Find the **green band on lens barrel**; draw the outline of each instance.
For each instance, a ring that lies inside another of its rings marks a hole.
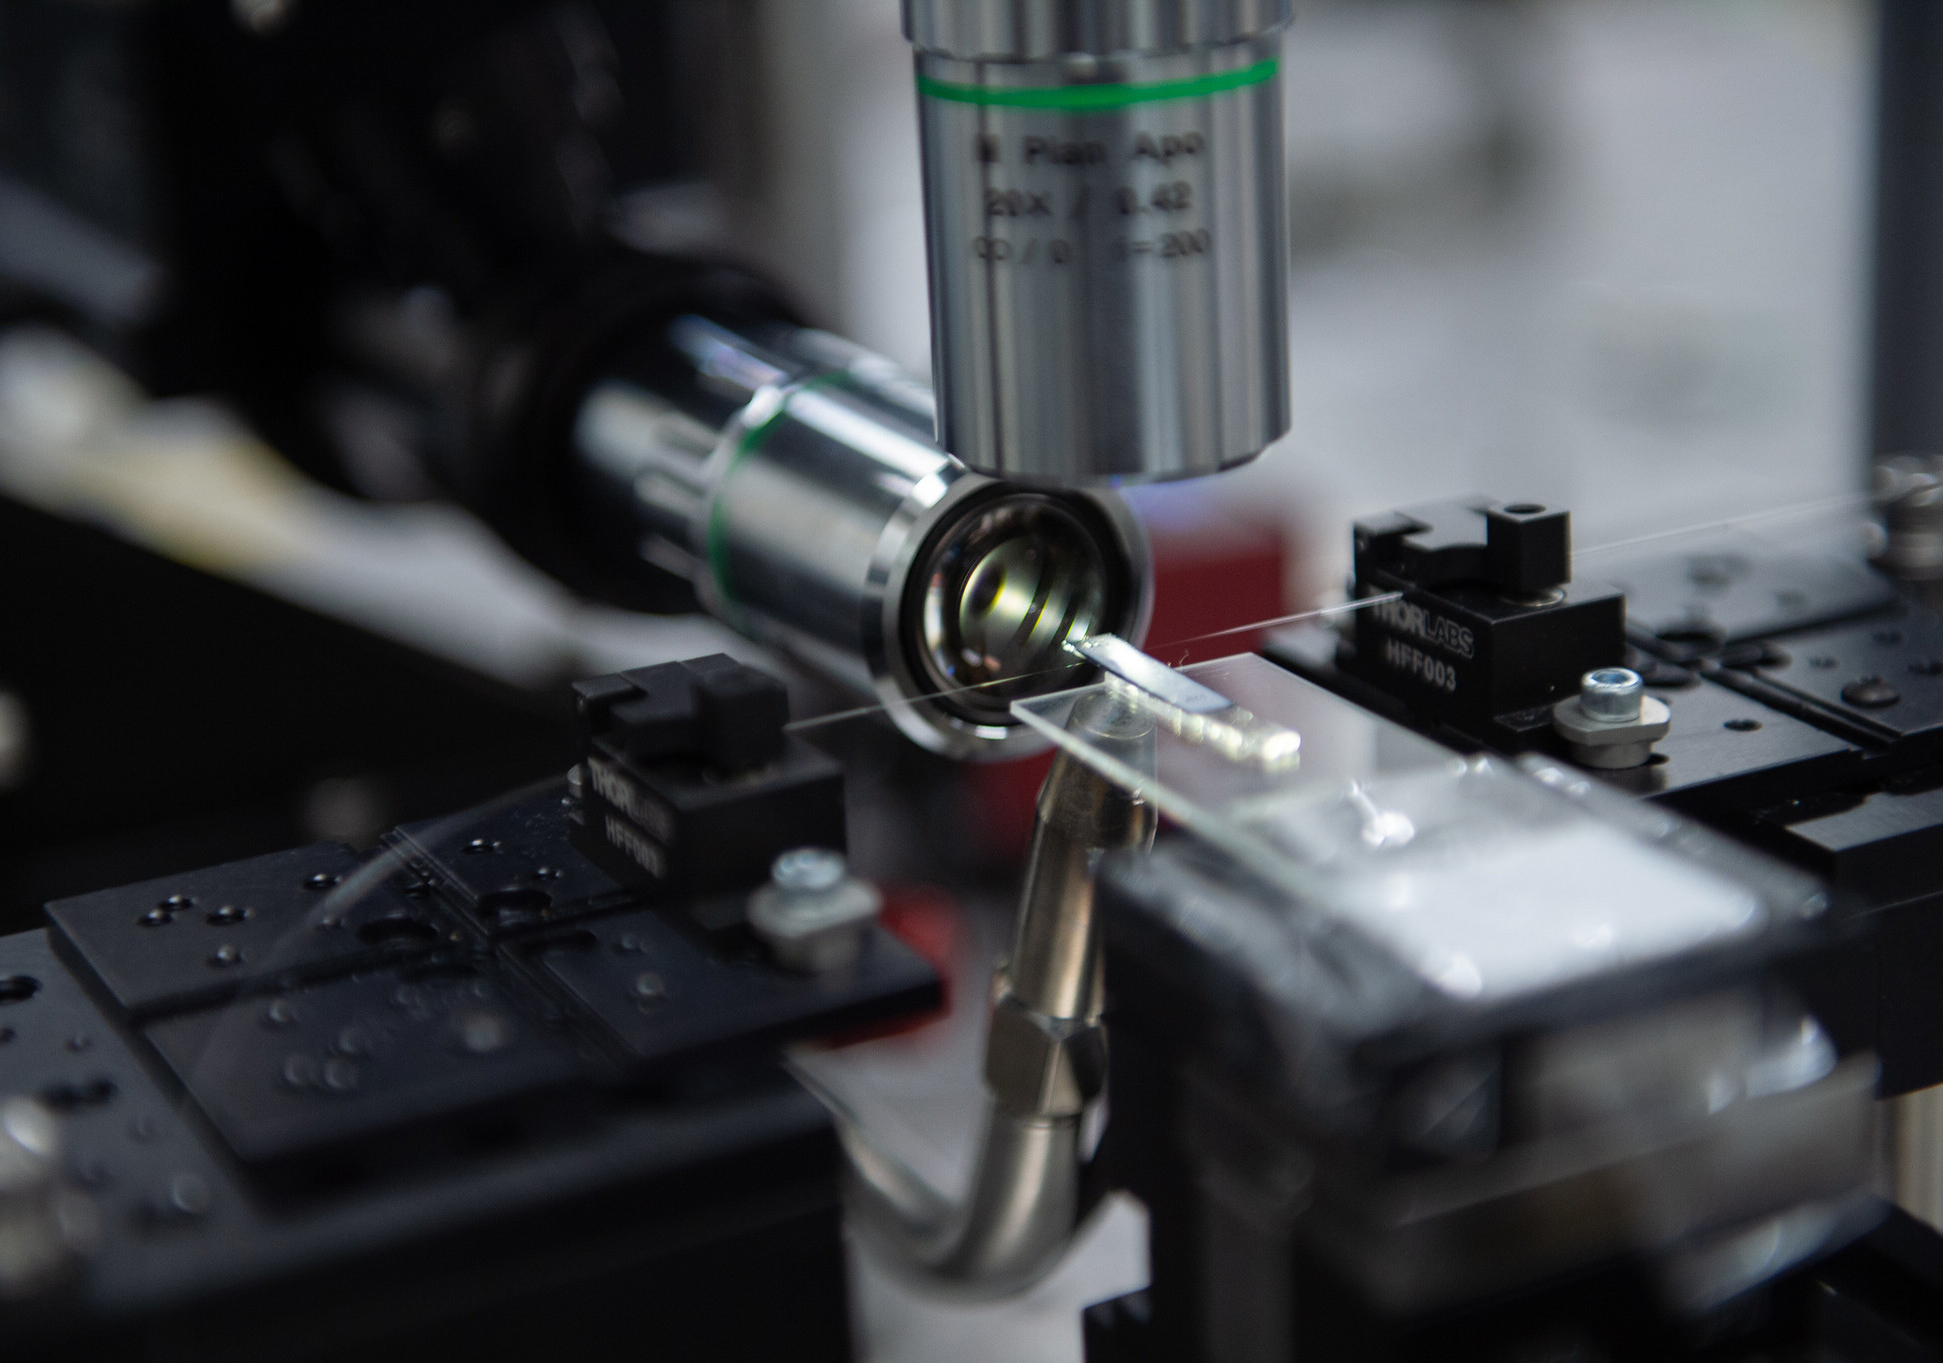
[[[921,96],[974,105],[1084,113],[1114,110],[1138,105],[1207,97],[1267,82],[1277,75],[1278,59],[1270,58],[1238,70],[1188,78],[1136,83],[1106,83],[1024,88],[1001,88],[946,82],[919,74],[916,87]]]
[[[757,425],[742,432],[719,482],[724,486],[745,458],[763,445],[788,416],[795,397],[805,392],[840,385],[846,376],[839,371],[817,375],[797,384],[783,395],[775,410]],[[705,537],[706,560],[715,586],[725,606],[734,606],[735,596],[731,581],[728,528],[723,501],[718,492],[708,509]]]

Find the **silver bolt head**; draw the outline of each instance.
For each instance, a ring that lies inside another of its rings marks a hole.
[[[1651,758],[1653,745],[1669,733],[1671,713],[1666,703],[1649,696],[1641,699],[1639,711],[1633,719],[1617,721],[1598,719],[1588,714],[1581,697],[1571,697],[1553,706],[1552,727],[1570,746],[1574,761],[1584,766],[1605,769],[1620,769],[1640,766]]]
[[[873,886],[843,874],[820,890],[800,890],[780,884],[781,876],[751,894],[748,912],[749,925],[779,963],[789,969],[818,973],[846,966],[859,956],[865,931],[875,919],[882,900]],[[828,877],[820,871],[811,878],[813,883],[823,884]],[[842,857],[826,853],[841,867]],[[778,859],[778,867],[796,853]]]
[[[1629,669],[1614,667],[1593,670],[1583,675],[1579,699],[1585,714],[1592,719],[1609,722],[1623,722],[1637,720],[1640,716],[1644,690],[1642,676]]]
[[[847,863],[841,853],[826,848],[802,847],[783,853],[774,862],[772,868],[772,884],[788,893],[822,893],[833,889],[847,877]]]

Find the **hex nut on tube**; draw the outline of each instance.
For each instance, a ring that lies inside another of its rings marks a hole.
[[[849,875],[843,854],[823,848],[797,848],[778,857],[772,868],[771,882],[752,893],[747,914],[750,926],[781,966],[808,973],[819,973],[847,966],[858,957],[865,930],[875,919],[882,900],[874,887]]]
[[[1650,760],[1653,745],[1670,731],[1670,709],[1658,699],[1645,695],[1641,676],[1627,668],[1604,668],[1587,673],[1582,681],[1580,694],[1555,704],[1552,714],[1553,728],[1569,744],[1574,760],[1587,767],[1610,770],[1638,767]]]
[[[994,1005],[987,1045],[984,1077],[993,1100],[1008,1113],[1034,1117],[1077,1117],[1103,1089],[1106,1070],[1106,1039],[1104,1027],[1084,1019],[1052,1017],[1039,1013],[1006,991]]]

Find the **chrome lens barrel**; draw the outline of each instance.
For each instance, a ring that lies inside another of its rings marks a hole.
[[[965,464],[997,477],[1064,486],[1196,476],[1249,460],[1288,429],[1286,229],[1278,53],[1288,0],[1088,0],[1057,5],[1006,0],[907,0],[906,30],[915,42],[941,444]]]
[[[982,477],[943,454],[934,443],[931,394],[887,361],[820,333],[783,329],[759,343],[699,318],[683,318],[670,332],[675,347],[691,359],[696,386],[742,403],[702,456],[707,427],[673,395],[617,378],[594,389],[584,405],[575,439],[598,495],[629,500],[642,556],[691,577],[706,608],[742,633],[776,647],[863,699],[882,703],[891,722],[926,748],[957,757],[994,758],[1024,754],[1044,745],[1007,713],[1010,700],[1078,684],[1087,667],[1062,647],[1067,639],[1119,628],[1144,632],[1151,594],[1144,534],[1116,495],[1028,490]]]

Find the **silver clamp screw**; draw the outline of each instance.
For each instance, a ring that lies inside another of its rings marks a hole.
[[[748,923],[782,966],[817,974],[850,964],[859,954],[865,930],[875,919],[882,900],[874,887],[849,875],[843,854],[826,849],[809,847],[785,852],[773,863],[770,883],[751,894]]]
[[[28,710],[20,697],[12,691],[0,690],[0,791],[22,785],[30,773],[31,733]]]
[[[1583,675],[1580,693],[1553,706],[1553,727],[1570,746],[1575,762],[1598,769],[1624,769],[1643,765],[1651,756],[1653,745],[1670,731],[1670,710],[1665,703],[1645,694],[1641,675],[1627,668],[1602,668]]]

